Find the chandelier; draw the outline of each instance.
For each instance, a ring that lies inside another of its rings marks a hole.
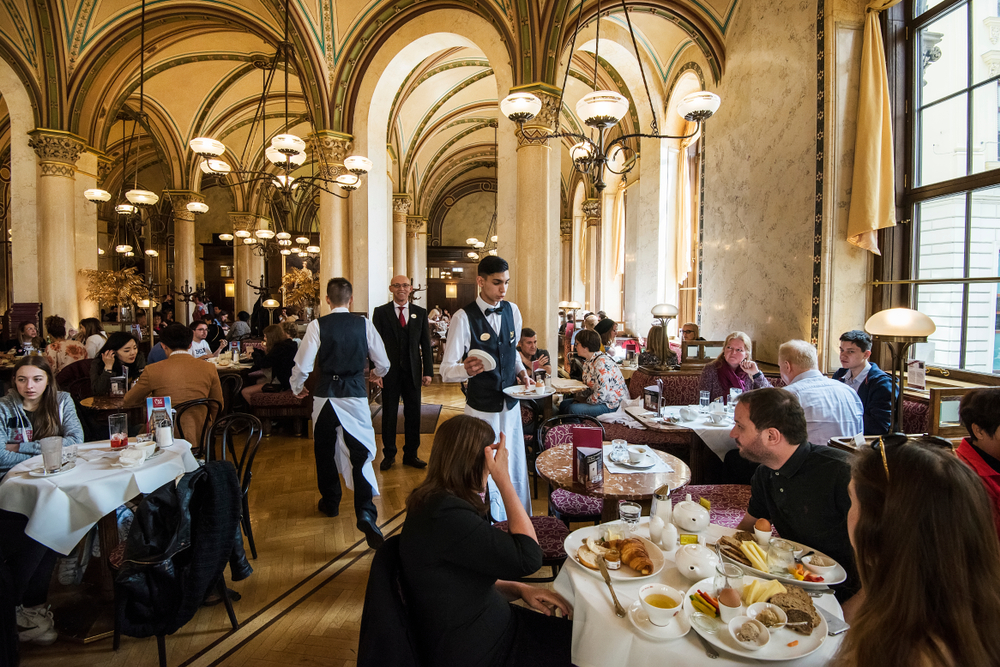
[[[596,36],[594,52],[593,91],[582,97],[576,106],[577,115],[589,127],[597,131],[597,138],[571,132],[551,132],[538,128],[525,128],[524,124],[534,118],[542,109],[542,101],[536,96],[527,92],[514,92],[500,102],[501,112],[510,120],[516,123],[523,137],[530,141],[539,141],[555,138],[566,138],[578,140],[569,151],[575,170],[589,176],[598,192],[605,190],[604,171],[623,176],[635,166],[637,151],[629,142],[642,138],[665,139],[686,139],[696,136],[701,129],[701,124],[716,112],[720,104],[720,97],[708,91],[698,91],[685,96],[677,107],[678,114],[687,121],[698,123],[692,134],[678,136],[666,135],[659,132],[656,115],[625,0],[620,0],[651,110],[651,133],[624,134],[606,144],[607,134],[629,111],[629,100],[618,92],[598,89],[601,0],[597,1]],[[579,0],[577,24],[571,42],[570,61],[575,50],[576,39],[581,27],[583,0]],[[571,62],[567,65],[557,107],[557,130]],[[614,165],[620,157],[622,165],[617,172]]]
[[[237,169],[222,159],[226,152],[226,147],[221,141],[208,137],[199,137],[191,140],[188,145],[201,159],[200,168],[203,173],[220,177],[218,182],[227,187],[242,185],[261,186],[263,190],[261,201],[265,201],[287,215],[293,205],[314,195],[314,188],[344,199],[361,185],[361,178],[372,169],[372,161],[356,154],[344,159],[345,172],[332,179],[327,177],[331,169],[322,169],[319,174],[292,176],[293,172],[306,162],[306,141],[289,132],[289,69],[298,73],[293,45],[289,40],[289,0],[285,0],[284,35],[282,41],[277,44],[276,51],[268,69],[263,68],[263,88],[244,151],[244,159],[259,127],[265,142],[268,136],[265,122],[267,101],[279,68],[284,70],[284,124],[281,133],[271,137],[269,146],[264,149],[264,155],[274,171],[257,170],[250,168]],[[273,237],[283,241],[291,240],[288,236],[280,237],[272,230]],[[262,241],[269,240],[256,234],[249,237]],[[290,244],[279,246],[290,251]],[[273,216],[280,223],[281,215]],[[241,164],[251,164],[245,158]]]

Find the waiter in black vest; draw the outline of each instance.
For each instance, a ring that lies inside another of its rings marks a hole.
[[[468,381],[465,412],[489,423],[497,434],[503,433],[509,453],[508,465],[511,480],[526,511],[531,514],[530,497],[528,491],[527,466],[518,400],[504,394],[503,389],[527,383],[528,375],[517,350],[522,324],[521,315],[517,306],[504,300],[510,279],[508,262],[496,256],[488,256],[479,263],[477,279],[480,294],[474,302],[455,312],[451,320],[440,370],[443,382]],[[499,521],[507,518],[499,492],[489,478],[492,517]],[[492,362],[489,371],[481,359],[470,353],[477,350]]]
[[[420,444],[421,387],[430,385],[433,377],[433,362],[427,311],[409,300],[412,287],[408,276],[398,275],[391,280],[390,287],[393,300],[373,310],[372,322],[382,339],[390,362],[390,371],[383,379],[382,402],[382,427],[383,459],[379,468],[384,471],[392,467],[397,452],[396,437],[398,406],[402,397],[404,408],[404,429],[403,464],[421,469],[428,465],[416,455]]]
[[[372,426],[364,372],[370,359],[374,365],[373,380],[379,387],[390,366],[381,338],[370,321],[349,311],[353,300],[351,283],[343,278],[332,278],[327,285],[327,303],[332,309],[331,313],[309,323],[297,353],[291,379],[291,389],[299,399],[308,395],[304,383],[315,366],[319,375],[313,403],[314,446],[320,499],[318,509],[329,516],[337,517],[342,493],[338,472],[343,472],[346,487],[353,489],[357,526],[365,535],[368,546],[376,550],[384,540],[377,524],[377,511],[372,498],[379,493],[372,464],[376,453],[375,434]]]

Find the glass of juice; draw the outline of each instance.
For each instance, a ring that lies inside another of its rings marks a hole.
[[[109,428],[111,444],[111,449],[120,449],[125,448],[128,444],[128,426],[127,413],[117,413],[109,416]]]

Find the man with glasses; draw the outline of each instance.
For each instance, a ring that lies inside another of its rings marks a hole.
[[[208,326],[204,321],[196,320],[191,323],[190,327],[193,333],[193,341],[190,349],[191,355],[197,359],[207,359],[215,357],[227,343],[224,339],[220,344],[219,349],[214,352],[207,341],[208,333]]]
[[[734,425],[730,435],[737,443],[742,457],[759,465],[751,480],[751,496],[746,513],[737,529],[752,532],[757,520],[763,518],[771,522],[782,538],[801,543],[834,559],[847,570],[848,578],[843,584],[834,587],[839,601],[844,605],[859,589],[852,548],[847,531],[847,517],[851,504],[848,488],[851,479],[850,454],[840,449],[812,444],[807,439],[806,415],[795,395],[783,388],[762,388],[741,395],[735,408]],[[856,605],[859,600],[847,604]]]
[[[397,450],[396,443],[398,408],[401,397],[403,402],[404,431],[403,464],[420,469],[428,465],[417,456],[420,443],[421,387],[430,385],[434,374],[428,315],[427,311],[409,300],[412,289],[410,281],[405,275],[396,275],[391,281],[389,288],[393,300],[374,309],[372,323],[383,341],[390,364],[389,373],[383,378],[382,399],[382,435],[383,459],[379,468],[384,471],[390,469],[394,463]]]

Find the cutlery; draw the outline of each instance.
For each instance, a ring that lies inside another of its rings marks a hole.
[[[703,637],[699,634],[695,633],[699,639],[702,643],[704,647],[708,658],[715,659],[719,657],[718,651]]]
[[[828,588],[829,589],[815,590],[809,590],[808,592],[810,596],[814,598],[818,598],[824,595],[829,594],[833,594],[834,592],[833,590]]]
[[[801,563],[803,558],[810,555],[814,554],[816,552],[813,550],[811,550],[799,556],[794,556],[794,559],[796,563]]]
[[[599,567],[604,580],[608,587],[614,602],[616,616],[623,619],[626,615],[626,611],[619,602],[615,593],[607,567],[604,558],[599,556],[597,560],[598,560]]]

